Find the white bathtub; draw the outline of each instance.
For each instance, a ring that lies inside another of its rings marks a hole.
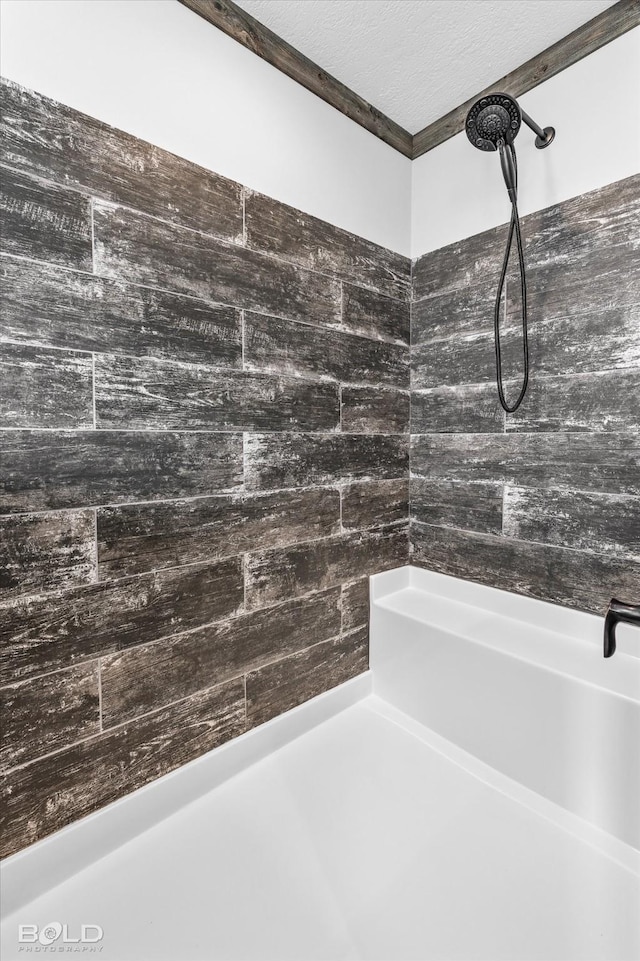
[[[18,944],[19,924],[39,932],[55,921],[63,931],[51,947],[118,961],[149,959],[405,959],[550,959],[639,959],[640,854],[637,849],[640,674],[640,632],[620,629],[618,654],[606,662],[601,655],[602,620],[411,568],[372,578],[371,672],[248,734],[6,861],[3,868],[3,961],[35,954],[34,945]],[[81,936],[83,923],[88,937],[103,936],[85,945],[62,940]]]

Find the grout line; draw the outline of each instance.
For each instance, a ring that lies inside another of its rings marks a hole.
[[[94,199],[92,195],[89,199],[90,201],[90,210],[91,232],[92,260],[92,274],[96,276],[96,252],[95,235],[94,212]]]
[[[247,248],[247,236],[246,213],[246,192],[247,188],[243,185],[241,188],[242,221],[242,245]]]
[[[99,658],[97,666],[98,676],[99,713],[99,727],[101,734],[104,730],[103,717],[103,708],[102,685],[102,658]]]
[[[91,353],[92,361],[92,392],[93,426],[94,430],[97,430],[96,404],[96,353]]]

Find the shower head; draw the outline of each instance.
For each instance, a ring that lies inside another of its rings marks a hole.
[[[471,143],[479,149],[487,151],[497,151],[500,140],[504,144],[511,144],[520,130],[522,118],[522,112],[515,99],[505,94],[497,93],[486,96],[475,102],[468,113],[466,121],[466,133]]]
[[[552,127],[540,128],[525,111],[521,109],[516,100],[508,94],[496,93],[481,97],[476,101],[468,112],[465,125],[467,136],[471,143],[479,149],[487,151],[498,151],[501,141],[503,146],[512,144],[520,129],[522,121],[536,133],[535,145],[539,149],[546,148],[554,139],[556,130]]]

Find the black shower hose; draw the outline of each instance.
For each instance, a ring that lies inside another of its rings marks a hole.
[[[514,195],[511,199],[512,210],[509,230],[495,304],[494,317],[496,376],[499,399],[502,407],[508,413],[514,413],[520,406],[527,390],[529,374],[529,358],[527,312],[527,298],[525,264],[517,202]],[[519,263],[521,287],[522,319],[522,335],[524,366],[523,382],[518,398],[512,406],[507,403],[504,393],[502,378],[502,363],[500,337],[500,309],[513,238],[515,232]],[[511,144],[506,148],[511,151],[516,171],[517,171],[515,151]]]

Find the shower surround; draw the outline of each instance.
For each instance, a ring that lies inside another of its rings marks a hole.
[[[414,263],[412,316],[411,513],[412,564],[601,615],[613,595],[636,604],[640,597],[640,177],[635,176],[521,218],[527,268],[531,370],[528,393],[516,414],[505,414],[499,403],[495,379],[493,311],[506,234],[504,225],[425,255]],[[501,325],[507,401],[516,398],[522,381],[522,351],[517,257],[507,278],[507,311]]]
[[[600,614],[613,594],[633,601],[640,592],[640,438],[639,177],[522,218],[530,291],[531,391],[517,415],[504,419],[493,380],[492,307],[506,228],[500,227],[422,257],[411,267],[410,261],[11,83],[2,83],[2,318],[0,330],[0,697],[5,721],[1,757],[4,806],[3,854],[11,853],[368,668],[368,575],[411,563]],[[505,323],[505,367],[518,380],[520,360],[519,332]],[[407,536],[411,486],[411,556]]]
[[[265,197],[12,83],[2,83],[2,240],[0,585],[1,625],[3,855],[11,853],[307,699],[368,669],[368,575],[408,561],[409,260]]]

